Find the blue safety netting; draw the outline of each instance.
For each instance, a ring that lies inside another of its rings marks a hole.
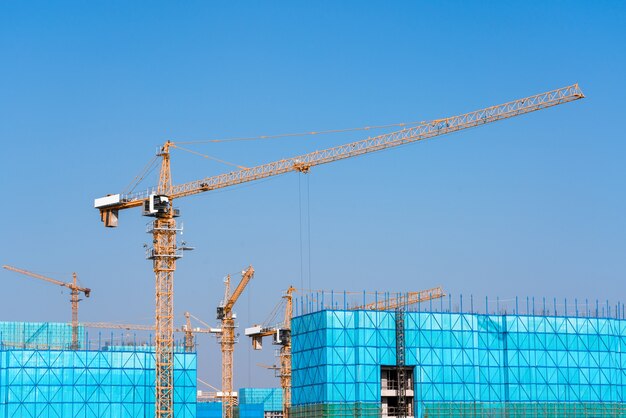
[[[451,310],[447,312],[421,311],[403,312],[406,344],[406,364],[414,367],[414,392],[417,411],[423,409],[420,405],[439,405],[450,403],[512,404],[517,403],[623,404],[626,397],[626,323],[619,308],[616,317],[602,317],[597,310],[587,315],[544,315],[499,313],[493,314],[459,313]],[[294,406],[333,403],[379,403],[381,396],[381,367],[396,365],[395,312],[324,309],[296,317],[292,321],[292,401]]]
[[[54,323],[44,322],[40,323],[28,322],[0,322],[0,344],[8,347],[42,349],[66,349],[71,347],[72,337],[72,329],[71,324],[63,323]],[[85,339],[85,333],[83,325],[79,325],[77,334],[79,347],[84,347]]]
[[[277,412],[282,410],[282,389],[278,388],[241,388],[239,391],[239,404],[262,404],[264,411],[270,412],[271,411]]]
[[[24,418],[28,417],[47,418],[69,417],[86,418],[123,418],[154,417],[154,396],[155,374],[154,353],[143,349],[109,350],[37,350],[8,348],[0,348],[0,416],[6,418]],[[174,409],[176,418],[192,418],[196,416],[196,353],[178,353],[174,355]]]

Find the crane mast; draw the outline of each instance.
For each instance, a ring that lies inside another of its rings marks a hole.
[[[281,387],[282,391],[283,409],[283,418],[289,418],[291,403],[291,321],[293,314],[293,293],[297,290],[291,285],[282,297],[285,303],[284,318],[281,323],[270,326],[262,326],[256,325],[245,330],[245,335],[251,338],[253,349],[258,350],[262,349],[262,337],[273,336],[273,344],[281,346],[279,352],[280,367],[278,368]]]
[[[77,274],[72,272],[72,282],[67,283],[25,270],[4,264],[3,268],[12,271],[35,278],[70,289],[70,298],[72,313],[71,319],[72,337],[71,349],[76,351],[79,347],[78,336],[78,311],[80,299],[80,293],[83,293],[86,297],[90,297],[91,289],[82,287],[77,284]]]
[[[184,329],[185,334],[185,351],[188,352],[193,352],[195,345],[193,331],[190,320],[190,313],[185,311],[185,315],[186,321]]]
[[[170,150],[170,141],[164,144],[158,155],[162,158],[158,188],[159,198],[150,200],[148,207],[144,207],[144,215],[156,217],[149,225],[148,231],[153,236],[153,246],[150,250],[147,258],[153,260],[153,270],[155,274],[155,299],[156,303],[155,316],[155,362],[156,366],[155,383],[155,415],[159,418],[173,418],[173,371],[174,353],[173,298],[174,272],[176,268],[176,260],[182,256],[181,252],[177,251],[176,236],[179,230],[176,225],[177,212],[166,197],[171,193]]]
[[[242,272],[242,278],[232,294],[230,292],[230,274],[225,280],[225,297],[222,305],[217,308],[217,319],[221,321],[221,334],[222,370],[222,409],[224,418],[233,418],[234,414],[234,408],[236,401],[236,396],[233,390],[233,355],[235,340],[235,316],[232,309],[245,288],[254,275],[254,269],[249,265],[248,269]]]
[[[148,258],[152,260],[156,287],[156,307],[155,312],[156,400],[155,417],[160,418],[173,418],[173,288],[176,260],[182,256],[182,249],[177,249],[176,240],[177,228],[175,218],[179,213],[172,205],[174,199],[180,198],[291,172],[307,173],[312,167],[403,145],[518,116],[584,98],[577,83],[554,90],[456,116],[433,120],[394,132],[318,151],[257,166],[173,186],[170,168],[170,148],[177,145],[169,140],[162,147],[158,155],[162,158],[158,187],[144,193],[108,195],[94,200],[94,207],[100,211],[100,218],[106,227],[117,227],[119,210],[144,206],[144,215],[156,217],[147,230],[153,237],[154,247],[150,249]]]
[[[286,332],[284,336],[278,336],[280,341],[282,342],[280,350],[280,381],[283,398],[283,417],[288,418],[291,406],[291,397],[292,373],[291,360],[292,356],[291,351],[291,319],[293,316],[293,294],[296,289],[290,285],[284,297],[286,302],[284,320],[283,326]]]

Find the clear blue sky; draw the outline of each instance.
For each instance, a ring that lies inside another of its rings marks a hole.
[[[154,296],[152,266],[143,257],[142,244],[150,239],[138,210],[122,212],[120,229],[104,230],[92,205],[95,197],[122,191],[165,140],[190,140],[341,128],[431,119],[456,114],[578,82],[588,99],[432,141],[320,167],[306,177],[291,174],[251,186],[179,200],[186,240],[198,249],[178,262],[175,308],[180,322],[186,309],[214,324],[214,310],[223,293],[222,277],[253,263],[258,274],[237,308],[241,328],[263,320],[288,285],[340,290],[414,290],[441,284],[452,294],[510,298],[517,295],[624,300],[626,264],[626,147],[622,125],[626,87],[626,4],[622,2],[315,2],[53,2],[7,1],[0,3],[0,166],[3,195],[1,261],[67,280],[73,270],[94,293],[81,307],[81,320],[152,323]],[[68,295],[51,286],[1,270],[0,320],[69,321]],[[247,166],[361,138],[361,132],[348,135],[195,146],[195,150]],[[250,354],[244,337],[237,348],[236,386],[278,384],[254,363],[272,363],[272,348]],[[230,168],[176,150],[171,158],[175,183],[224,172]],[[200,338],[200,376],[214,384],[220,383],[216,341]],[[154,174],[144,185],[156,184]]]

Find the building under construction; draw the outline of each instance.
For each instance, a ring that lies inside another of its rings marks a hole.
[[[0,322],[0,418],[23,418],[27,417],[46,418],[70,417],[93,418],[132,418],[153,416],[155,404],[154,383],[154,350],[149,340],[144,343],[123,341],[99,336],[94,340],[88,340],[83,332],[80,333],[79,349],[72,349],[72,328],[70,324]],[[184,352],[183,346],[175,348],[174,357],[175,361],[174,374],[175,379],[174,402],[175,417],[192,418],[196,416],[196,353]]]
[[[480,305],[471,299],[439,297],[420,303],[397,303],[403,296],[375,295],[375,303],[367,303],[368,294],[356,301],[346,294],[318,294],[294,300],[294,316],[291,323],[292,364],[291,418],[319,417],[617,417],[626,415],[626,324],[623,305],[547,301],[543,299],[523,299],[504,302],[482,300]],[[90,340],[81,329],[78,351],[72,349],[72,328],[70,324],[0,323],[0,416],[9,418],[26,417],[151,417],[154,413],[154,354],[151,343],[98,337]],[[196,401],[196,354],[184,351],[182,343],[175,351],[174,417],[220,416],[222,406],[204,411]],[[242,389],[240,403],[234,415],[244,417],[280,416],[280,392]]]
[[[376,310],[359,309],[358,303],[350,304],[345,295],[318,295],[306,297],[295,304],[296,314],[292,321],[292,400],[291,417],[499,417],[616,417],[625,415],[626,379],[626,324],[623,306],[594,305],[529,299],[510,301],[506,304],[483,300],[479,310],[473,300],[443,298],[425,303],[385,309],[384,302],[389,296],[381,295]]]

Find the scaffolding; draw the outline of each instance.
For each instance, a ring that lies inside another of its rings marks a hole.
[[[334,403],[315,404],[300,406],[292,406],[290,413],[290,417],[295,418],[348,418],[352,417],[369,418],[377,418],[381,416],[381,411],[379,405],[356,403],[352,404]]]
[[[41,349],[67,349],[71,348],[72,342],[72,326],[68,323],[56,323],[42,322],[38,323],[30,322],[0,322],[0,343],[6,347]],[[85,343],[84,328],[82,325],[78,327],[78,347],[84,347]]]
[[[263,404],[264,417],[268,418],[278,418],[283,416],[282,393],[282,388],[240,388],[238,393],[239,395],[239,404]]]
[[[46,418],[70,417],[93,418],[127,418],[148,417],[154,415],[154,380],[155,368],[154,348],[149,338],[146,342],[129,344],[129,340],[136,341],[136,337],[122,336],[118,338],[104,338],[100,335],[96,341],[89,341],[83,336],[79,344],[90,349],[70,350],[72,335],[69,324],[53,324],[3,323],[3,333],[0,337],[0,418],[23,418],[27,417]],[[182,344],[175,347],[174,362],[174,407],[177,418],[196,418],[196,353],[186,353]]]
[[[483,314],[478,312],[472,300],[467,312],[463,312],[463,301],[420,305],[407,312],[330,309],[322,298],[304,298],[299,307],[307,313],[294,318],[292,324],[293,360],[292,416],[301,417],[325,416],[332,405],[343,404],[345,409],[341,416],[370,416],[362,409],[365,404],[370,412],[380,406],[382,393],[381,370],[398,365],[397,345],[398,323],[403,327],[405,365],[413,369],[414,414],[420,417],[612,417],[623,416],[626,393],[626,323],[623,305],[614,306],[574,302],[548,305],[543,298],[537,305],[530,297],[525,304],[516,299],[506,303],[485,301]]]

